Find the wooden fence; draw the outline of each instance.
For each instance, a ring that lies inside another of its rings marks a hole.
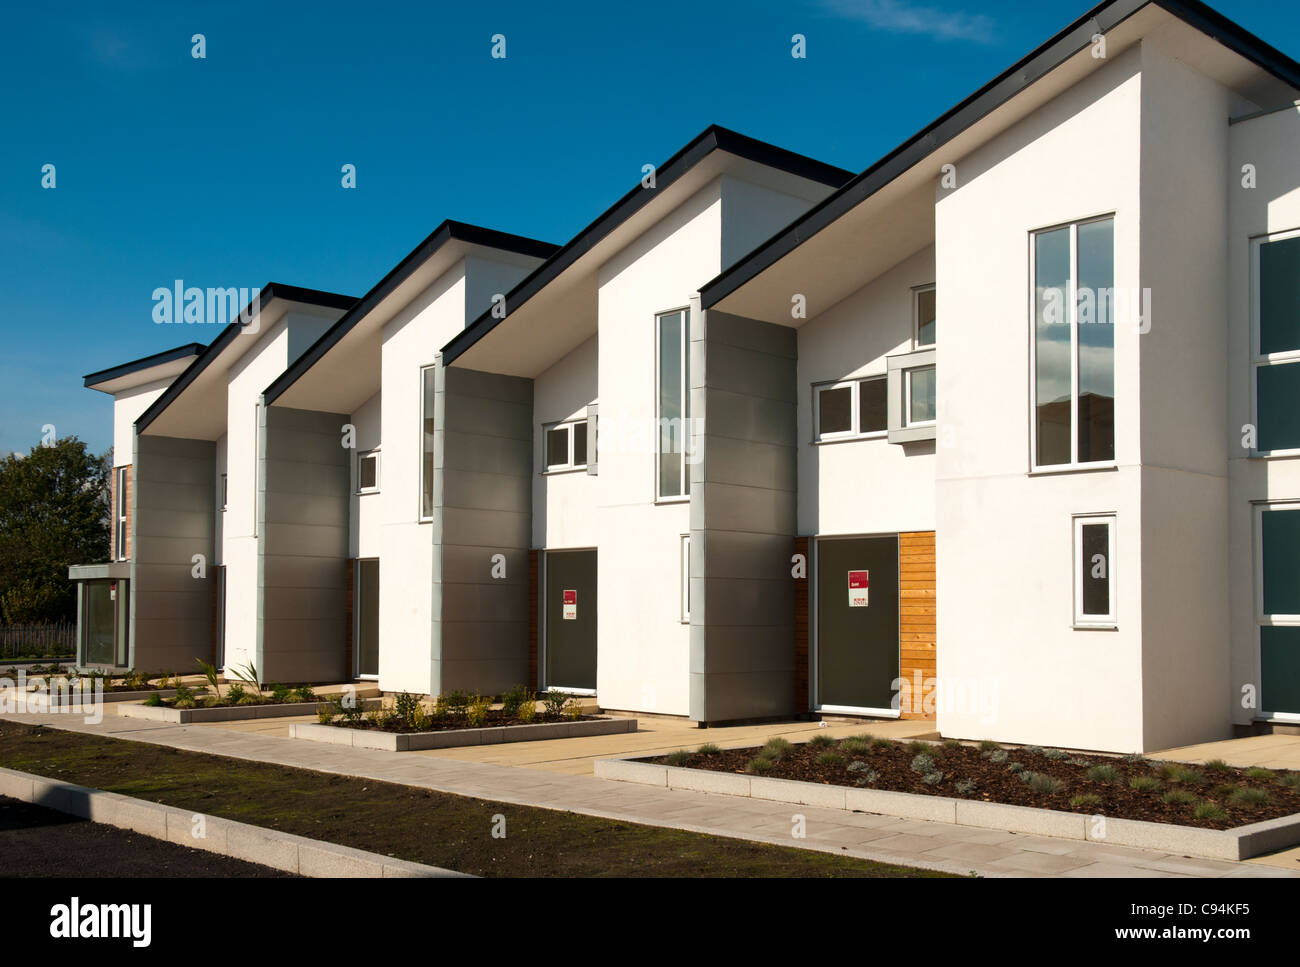
[[[27,658],[49,658],[70,657],[75,654],[76,622],[59,622],[57,623],[0,625],[0,659]]]

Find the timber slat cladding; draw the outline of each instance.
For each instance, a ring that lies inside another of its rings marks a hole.
[[[900,675],[910,683],[915,683],[918,672],[923,682],[934,678],[936,673],[936,591],[935,532],[910,532],[899,534],[900,624]],[[915,711],[902,710],[902,719],[922,719],[930,717],[919,709]],[[921,694],[913,697],[918,706],[925,696]]]
[[[804,578],[794,578],[794,606],[795,610],[794,633],[795,657],[794,693],[794,709],[798,715],[810,711],[809,670],[809,580],[807,576],[809,564],[809,538],[797,537],[794,542],[794,553],[801,555],[805,563]]]
[[[529,625],[528,636],[529,658],[529,680],[531,688],[540,689],[538,672],[539,632],[539,616],[540,602],[539,589],[540,551],[530,548],[528,556],[529,578]]]

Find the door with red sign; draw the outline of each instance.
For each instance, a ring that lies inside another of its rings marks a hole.
[[[863,538],[823,538],[816,541],[815,577],[817,599],[815,617],[816,704],[821,709],[883,711],[891,708],[900,667],[898,549],[898,538],[893,536]]]
[[[551,688],[593,691],[596,686],[597,610],[597,552],[593,550],[547,551],[544,556],[544,687]]]

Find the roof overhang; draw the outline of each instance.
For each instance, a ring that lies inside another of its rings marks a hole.
[[[226,394],[228,374],[231,368],[265,337],[266,333],[290,312],[299,311],[316,314],[344,310],[356,303],[353,297],[271,282],[262,288],[257,298],[242,310],[238,319],[224,325],[221,332],[136,421],[136,433],[216,441],[225,431],[227,419]]]
[[[500,318],[488,310],[443,348],[443,364],[531,378],[548,368],[597,332],[598,271],[601,265],[694,194],[724,174],[789,190],[801,180],[810,188],[838,187],[852,176],[849,172],[713,125],[655,170],[654,188],[635,187],[506,295],[506,314]]]
[[[809,316],[835,304],[925,243],[917,231],[908,232],[909,220],[923,216],[932,239],[934,192],[942,164],[960,159],[1045,104],[1141,40],[1161,30],[1176,47],[1179,58],[1261,108],[1294,102],[1300,94],[1300,65],[1197,0],[1111,0],[1093,9],[1025,58],[911,138],[701,288],[701,306],[790,326],[791,292],[810,293]],[[1107,61],[1092,57],[1093,37],[1099,33],[1107,37]]]
[[[190,343],[84,376],[84,386],[110,395],[175,377],[185,370],[195,358],[206,349],[202,343]]]
[[[351,413],[381,387],[381,338],[384,326],[470,254],[498,260],[515,260],[528,268],[557,252],[557,245],[455,221],[444,221],[264,391],[265,403],[305,409]]]

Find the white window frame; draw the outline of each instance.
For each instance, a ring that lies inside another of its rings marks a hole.
[[[935,348],[937,340],[937,302],[936,306],[936,340],[926,343],[921,343],[919,338],[920,318],[920,312],[919,307],[920,297],[923,293],[936,291],[936,284],[932,283],[925,285],[917,286],[912,289],[912,346],[913,350]]]
[[[1260,426],[1258,392],[1258,378],[1260,369],[1275,365],[1297,365],[1296,373],[1300,373],[1300,349],[1267,354],[1261,353],[1261,297],[1262,289],[1260,253],[1263,245],[1286,240],[1300,236],[1300,228],[1257,237],[1251,240],[1251,370],[1250,374],[1251,424],[1255,429],[1257,447],[1251,450],[1251,455],[1262,458],[1295,456],[1300,454],[1300,448],[1264,450],[1258,448]]]
[[[1074,618],[1073,625],[1076,629],[1117,630],[1117,600],[1118,584],[1116,579],[1117,515],[1112,512],[1099,514],[1077,515],[1072,518],[1073,532],[1072,543],[1072,565],[1074,592],[1073,603]],[[1082,530],[1085,525],[1104,525],[1108,528],[1107,557],[1107,570],[1109,613],[1105,615],[1083,614],[1083,586],[1085,566],[1081,558],[1082,550]]]
[[[435,369],[436,363],[420,367],[418,372],[419,386],[419,409],[417,415],[417,451],[419,455],[419,485],[416,496],[417,506],[417,520],[422,523],[434,520],[432,514],[424,514],[424,496],[426,488],[425,470],[424,427],[425,415],[427,407],[426,372]],[[431,476],[436,471],[431,467],[429,472]],[[431,478],[428,482],[428,488],[432,488]]]
[[[1110,220],[1119,226],[1114,212],[1031,230],[1028,242],[1029,273],[1029,327],[1030,467],[1031,473],[1051,474],[1079,470],[1093,470],[1117,467],[1117,459],[1082,462],[1078,460],[1079,443],[1078,422],[1079,389],[1078,336],[1078,229],[1083,225]],[[1035,240],[1039,236],[1066,228],[1070,230],[1071,281],[1067,301],[1069,311],[1071,383],[1071,435],[1070,462],[1040,465],[1038,461],[1037,431],[1038,427],[1037,374],[1037,265]],[[1116,338],[1113,377],[1116,381],[1116,402],[1115,427],[1119,427],[1118,404],[1119,342]],[[1118,332],[1117,322],[1112,316],[1112,323]],[[1115,442],[1118,449],[1118,433]]]
[[[655,503],[682,503],[690,501],[690,464],[687,459],[689,455],[691,426],[689,374],[690,328],[691,315],[689,305],[677,308],[665,310],[655,314],[654,335],[654,348],[655,364],[654,371],[655,457],[653,466]],[[661,322],[665,316],[681,314],[682,318],[680,349],[682,363],[679,379],[679,397],[682,413],[682,450],[680,454],[679,483],[680,493],[668,495],[660,494],[660,478],[662,458],[662,415],[660,411],[661,335]]]
[[[381,455],[381,448],[376,447],[369,450],[357,451],[356,460],[356,495],[367,495],[380,492],[382,482],[381,474],[382,470]],[[370,487],[362,487],[362,465],[366,459],[373,459],[375,463],[375,484]]]
[[[853,440],[864,440],[884,438],[888,436],[888,390],[886,373],[837,381],[813,384],[812,417],[814,426],[813,443],[829,443]],[[823,392],[850,388],[851,430],[822,433],[820,425],[820,396]],[[879,430],[861,432],[860,391],[861,383],[880,381],[886,383],[886,428]]]
[[[219,509],[222,512],[226,512],[228,504],[228,473],[223,471],[220,475],[220,497],[221,497]]]
[[[120,561],[127,561],[126,546],[128,511],[126,499],[127,477],[129,470],[129,466],[115,467],[116,476],[114,494],[115,560]]]
[[[923,427],[931,427],[937,425],[937,382],[935,387],[936,395],[936,419],[916,421],[912,419],[912,381],[915,373],[926,371],[935,372],[937,380],[937,366],[932,364],[909,368],[904,371],[903,403],[904,407],[904,428]]]
[[[679,550],[681,578],[680,599],[680,620],[682,624],[690,624],[690,553],[691,541],[690,534],[681,534],[680,539],[680,546]]]
[[[567,473],[587,469],[586,452],[580,455],[575,452],[575,427],[580,424],[586,426],[590,432],[589,420],[584,417],[544,424],[542,435],[542,459],[544,467],[543,474]],[[566,430],[568,462],[561,464],[549,464],[548,434],[557,430]]]
[[[1300,626],[1300,615],[1272,614],[1264,612],[1263,595],[1263,541],[1262,528],[1263,514],[1268,511],[1300,513],[1300,499],[1257,502],[1253,508],[1253,561],[1255,632],[1254,652],[1255,672],[1254,680],[1262,690],[1263,679],[1262,658],[1262,628],[1270,626],[1287,627]],[[1257,718],[1300,723],[1300,713],[1275,712],[1259,707],[1255,714]]]

